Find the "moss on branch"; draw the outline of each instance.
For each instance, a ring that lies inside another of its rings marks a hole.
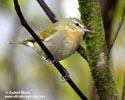
[[[86,42],[86,53],[92,74],[97,91],[97,92],[99,96],[100,100],[118,100],[118,97],[114,81],[112,76],[111,69],[108,62],[109,62],[109,54],[107,49],[107,45],[106,45],[104,29],[103,25],[102,16],[101,16],[99,0],[78,0],[79,2],[79,10],[81,14],[81,19],[88,29],[92,31],[92,33],[90,33],[86,34],[84,38]]]

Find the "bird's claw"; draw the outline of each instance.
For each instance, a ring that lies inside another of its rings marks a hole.
[[[57,58],[58,57],[54,56],[54,60],[51,60],[51,64],[57,63]]]
[[[65,69],[64,69],[66,74],[60,78],[63,80],[64,80],[64,82],[68,81],[70,77],[69,72]]]

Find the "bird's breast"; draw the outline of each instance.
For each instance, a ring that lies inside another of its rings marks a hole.
[[[67,42],[67,44],[65,44],[66,49],[67,47],[67,52],[70,52],[71,54],[76,51],[76,50],[78,47],[80,43],[80,37],[75,36],[77,37],[74,36],[70,36],[72,35],[68,36],[66,40]]]
[[[76,51],[78,47],[80,42],[80,38],[72,36],[65,34],[60,33],[62,34],[60,34],[58,33],[53,36],[47,39],[45,39],[47,40],[43,42],[53,55],[57,57],[57,60],[62,60],[66,58],[72,54]],[[44,52],[40,50],[42,49],[38,48],[35,50],[43,56],[46,56]]]

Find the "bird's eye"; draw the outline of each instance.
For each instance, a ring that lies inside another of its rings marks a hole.
[[[79,23],[75,23],[76,26],[79,26]]]

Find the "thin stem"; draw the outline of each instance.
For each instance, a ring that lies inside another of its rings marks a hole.
[[[123,23],[125,12],[125,3],[124,6],[122,14],[121,19],[119,23],[119,25],[116,32],[114,37],[109,48],[109,52],[110,52],[113,46],[118,35],[120,30]]]
[[[124,100],[125,94],[125,73],[124,71],[124,76],[123,85],[122,96],[121,100]]]
[[[88,63],[88,59],[86,53],[85,55],[85,50],[82,46],[78,46],[80,47],[77,49],[77,52],[80,52],[80,54]]]
[[[21,13],[20,7],[18,3],[18,0],[14,0],[15,9],[20,19],[21,23],[27,30],[32,36],[34,38],[41,48],[46,54],[50,60],[50,62],[51,60],[57,69],[59,71],[69,84],[79,96],[80,96],[82,100],[87,100],[87,99],[81,91],[75,84],[71,79],[69,76],[67,76],[67,72],[66,69],[56,60],[55,62],[55,57],[54,57],[43,43],[41,40],[31,28],[28,24],[23,16],[22,11]],[[66,75],[67,77],[65,77]]]
[[[37,1],[43,9],[44,11],[53,23],[57,22],[58,20],[54,14],[47,5],[44,1],[45,0],[37,0]]]

